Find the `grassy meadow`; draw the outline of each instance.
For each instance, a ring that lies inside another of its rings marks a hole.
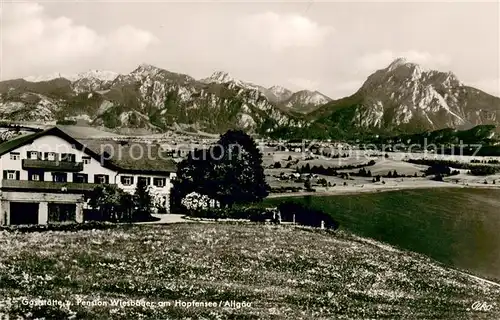
[[[446,268],[421,255],[396,249],[371,240],[365,240],[344,231],[334,233],[318,230],[296,229],[291,226],[279,226],[244,224],[187,224],[121,226],[113,229],[72,232],[15,233],[0,231],[0,314],[9,314],[11,319],[32,319],[36,318],[55,319],[352,319],[380,318],[401,319],[492,319],[500,317],[500,288]],[[67,301],[64,305],[43,306],[29,305],[36,299]],[[479,300],[494,307],[488,311],[473,311],[471,305]],[[175,305],[175,301],[215,303],[215,307]],[[150,305],[126,305],[131,300],[146,302]],[[223,307],[227,300],[246,304],[239,307],[235,304]]]
[[[359,236],[368,237],[406,249],[425,254],[445,264],[469,271],[477,275],[499,281],[500,277],[500,190],[486,189],[442,188],[379,192],[350,195],[294,197],[288,200],[301,202],[329,213],[340,223],[341,228],[351,231]],[[265,200],[264,205],[276,205],[288,198],[275,198]]]

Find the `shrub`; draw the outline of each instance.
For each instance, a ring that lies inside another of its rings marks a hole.
[[[323,178],[321,178],[317,180],[317,182],[318,184],[324,186],[325,188],[328,184],[327,180]]]
[[[425,170],[426,175],[438,175],[436,174],[445,175],[449,175],[451,174],[451,170],[449,166],[443,164],[437,163],[435,163],[428,167],[426,171]]]
[[[489,165],[485,165],[483,166],[472,166],[470,169],[470,174],[473,175],[479,176],[492,175],[499,171],[498,167],[488,166]]]
[[[325,228],[336,230],[339,226],[338,222],[337,222],[328,214],[322,211],[313,209],[297,203],[291,201],[287,201],[280,204],[278,208],[281,214],[282,221],[293,222],[293,217],[295,214],[295,223],[302,225],[316,227],[321,227],[321,221],[324,221]]]
[[[77,121],[75,120],[71,120],[65,119],[63,120],[58,120],[56,121],[56,125],[76,125],[77,123]]]
[[[258,222],[262,223],[266,221],[267,219],[271,219],[272,217],[267,211],[260,209],[248,209],[250,210],[246,210],[246,215],[249,220],[253,222]]]
[[[312,188],[311,182],[310,179],[307,179],[304,183],[304,187],[306,191],[310,191]]]
[[[225,219],[248,220],[255,222],[264,222],[268,219],[272,219],[272,211],[267,209],[259,208],[204,208],[206,209],[194,210],[190,211],[189,214],[192,217],[200,218],[205,219],[216,219],[214,220]]]
[[[304,188],[300,187],[286,186],[287,187],[283,187],[271,188],[270,192],[273,193],[281,193],[294,192],[298,192],[302,190]]]
[[[441,181],[443,181],[443,177],[442,175],[438,173],[439,174],[436,174],[432,180],[437,181],[443,182]]]

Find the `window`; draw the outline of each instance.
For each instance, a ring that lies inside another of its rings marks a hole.
[[[67,182],[67,174],[65,173],[54,173],[56,172],[52,173],[52,178],[53,182]]]
[[[66,153],[62,153],[61,156],[61,161],[70,162],[76,162],[76,158],[75,154]]]
[[[73,176],[73,182],[78,183],[88,183],[88,175],[86,174],[78,173],[74,173]]]
[[[13,160],[19,160],[20,158],[20,154],[16,152],[12,152],[11,154],[10,152],[10,159]]]
[[[68,204],[48,203],[48,222],[53,223],[71,221],[76,221],[76,204]]]
[[[57,160],[56,153],[54,152],[46,152],[44,155],[45,160],[51,161],[55,161]]]
[[[41,158],[41,153],[40,153],[36,151],[28,151],[27,155],[28,159],[36,160]]]
[[[28,180],[31,181],[43,181],[44,175],[43,171],[28,171]]]
[[[105,184],[109,183],[109,176],[107,175],[94,175],[94,183]]]
[[[129,186],[133,184],[134,182],[134,178],[131,176],[121,176],[121,183],[126,186]]]
[[[138,183],[144,183],[146,185],[150,185],[150,178],[148,177],[139,177],[138,179]]]
[[[159,187],[164,187],[166,184],[166,179],[164,178],[154,178],[153,181],[154,186]]]
[[[89,157],[82,157],[82,162],[85,164],[90,164],[91,160],[91,158]]]
[[[4,170],[3,173],[3,178],[9,180],[20,180],[20,171],[10,170]]]

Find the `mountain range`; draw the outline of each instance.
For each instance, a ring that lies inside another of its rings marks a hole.
[[[335,101],[320,92],[306,90],[295,92],[280,86],[264,87],[234,78],[226,72],[218,71],[203,79],[195,79],[188,75],[172,72],[144,63],[128,74],[94,70],[74,75],[55,74],[44,77],[31,77],[0,82],[0,119],[10,121],[81,121],[91,125],[112,128],[144,128],[158,132],[173,129],[186,129],[217,133],[233,128],[279,137],[335,138],[359,134],[390,133],[408,133],[447,128],[468,128],[482,124],[500,125],[500,99],[464,84],[452,73],[424,69],[420,66],[400,58],[369,76],[360,89],[350,96]]]

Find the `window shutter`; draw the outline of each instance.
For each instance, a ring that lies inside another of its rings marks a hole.
[[[26,156],[27,159],[31,159],[31,156],[30,151],[27,151]]]
[[[46,152],[44,154],[44,159],[47,160],[49,159],[48,154],[50,153]]]
[[[16,171],[16,180],[20,180],[20,171]]]
[[[134,184],[134,178],[135,177],[131,176],[131,184]]]
[[[39,159],[37,160],[42,160],[42,152],[38,152],[37,158]]]
[[[109,176],[107,175],[105,175],[105,183],[108,184],[109,184]]]
[[[7,179],[7,171],[5,170],[3,170],[3,179]]]

